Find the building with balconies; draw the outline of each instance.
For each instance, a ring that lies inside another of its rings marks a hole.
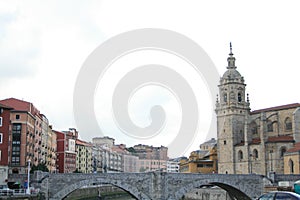
[[[75,145],[78,138],[78,133],[76,129],[72,128],[71,128],[67,131],[61,131],[63,132],[58,131],[54,131],[56,135],[57,139],[57,154],[56,159],[57,157],[56,164],[56,172],[61,173],[73,173],[76,169],[76,149]]]
[[[78,139],[76,141],[76,171],[83,173],[91,173],[93,172],[92,157],[92,144]]]
[[[32,103],[25,101],[13,98],[9,98],[0,101],[0,103],[8,107],[12,107],[10,114],[10,130],[9,134],[11,139],[9,142],[10,155],[8,155],[8,164],[10,173],[27,173],[27,164],[29,160],[34,165],[38,165],[40,162],[40,158],[42,158],[41,151],[41,143],[42,118],[40,112]]]

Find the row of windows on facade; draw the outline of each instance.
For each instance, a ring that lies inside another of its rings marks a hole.
[[[148,164],[155,165],[161,165],[165,164],[165,161],[141,161],[141,165],[150,165]]]
[[[199,168],[212,168],[213,166],[213,164],[206,164],[198,163],[197,166]]]
[[[0,118],[0,127],[1,127],[3,122],[3,118],[1,116]],[[20,115],[16,115],[15,118],[16,120],[20,120]],[[37,126],[38,125],[38,121],[36,121]],[[41,127],[41,123],[39,126]]]
[[[242,102],[242,94],[240,93],[239,92],[237,98],[238,102]],[[223,101],[226,102],[227,102],[228,98],[227,97],[227,93],[224,93],[223,96]],[[230,98],[234,100],[236,98],[234,93],[230,93]]]
[[[251,154],[250,152],[250,158],[257,159],[259,158],[258,150],[256,149],[255,148]],[[286,146],[285,148],[284,146],[280,148],[280,157],[283,157],[285,152],[286,152]],[[243,156],[243,152],[244,151],[240,150],[238,152],[238,160],[242,160],[244,159]],[[271,154],[274,152],[271,150],[270,153]]]
[[[284,122],[284,127],[286,131],[291,131],[292,129],[292,121],[290,117],[287,117]],[[252,134],[257,134],[258,132],[258,124],[257,126],[256,122],[252,121],[250,124],[250,127]],[[273,132],[274,130],[273,125],[274,127],[274,124],[278,122],[274,121],[272,121],[268,120],[267,123],[267,132]]]
[[[20,115],[18,114],[16,114],[15,117],[16,120],[20,120]],[[38,121],[39,122],[37,119],[35,124],[37,124],[35,125],[41,127],[42,124],[40,123],[39,125]]]

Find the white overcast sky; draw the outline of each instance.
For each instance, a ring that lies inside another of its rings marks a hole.
[[[74,85],[79,71],[87,56],[106,39],[123,32],[141,28],[160,28],[172,30],[181,33],[198,43],[212,59],[220,74],[224,73],[227,65],[226,61],[229,51],[229,42],[232,42],[238,69],[245,79],[250,100],[252,110],[291,103],[300,102],[299,84],[300,52],[300,35],[299,24],[300,14],[298,1],[177,1],[173,0],[167,1],[158,0],[144,1],[116,1],[112,0],[100,1],[77,1],[73,0],[57,1],[8,1],[0,0],[0,99],[13,97],[32,102],[41,112],[45,114],[55,129],[64,131],[70,127],[76,127],[73,116],[73,95]],[[165,132],[161,137],[153,138],[149,140],[134,140],[119,132],[113,124],[112,117],[109,108],[103,102],[95,105],[98,120],[104,125],[103,130],[104,134],[116,138],[116,143],[125,143],[129,145],[140,143],[151,144],[155,146],[167,145],[171,136],[178,128],[180,112],[176,99],[169,93],[160,88],[145,88],[133,97],[130,111],[132,119],[138,124],[143,125],[149,123],[147,115],[139,113],[147,110],[147,104],[163,104],[166,110],[168,118]],[[200,143],[211,136],[215,137],[217,133],[211,133],[207,135],[209,120],[203,120],[198,134],[189,151],[197,149]],[[95,96],[96,102],[109,97],[112,88],[107,88],[97,92]],[[215,105],[204,101],[201,114],[209,119],[212,114],[207,108]],[[91,134],[80,132],[81,138],[88,141],[93,137],[101,136],[97,133]],[[125,65],[131,65],[132,59],[128,57],[129,61],[120,61],[119,66]],[[155,57],[157,64],[162,55],[148,55]],[[116,80],[109,75],[107,81]],[[139,61],[143,60],[143,55],[138,55]],[[102,89],[100,81],[98,88]],[[168,110],[174,113],[168,115]],[[100,92],[109,92],[106,95]]]

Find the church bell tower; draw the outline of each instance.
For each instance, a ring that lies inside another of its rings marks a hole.
[[[230,44],[230,51],[229,56],[227,59],[228,65],[226,71],[220,79],[219,88],[219,95],[217,98],[216,106],[217,124],[218,146],[218,173],[223,174],[235,174],[236,172],[235,164],[237,159],[237,156],[235,150],[235,146],[242,144],[248,143],[247,134],[247,123],[250,110],[248,97],[246,98],[245,90],[246,84],[244,83],[244,79],[241,75],[236,69],[235,61],[237,61],[233,55],[231,42]]]

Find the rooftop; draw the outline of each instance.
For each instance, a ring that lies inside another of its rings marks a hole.
[[[40,111],[31,103],[23,100],[21,100],[14,98],[7,98],[9,99],[0,100],[0,103],[5,106],[13,108],[13,110],[18,111],[25,111],[30,113],[34,115],[40,115]]]
[[[0,102],[0,108],[9,109],[14,109],[10,107],[2,104]]]
[[[77,139],[76,142],[77,145],[88,146],[92,146],[92,144],[85,141],[84,141]]]
[[[294,147],[290,149],[287,150],[287,153],[299,152],[300,150],[300,141],[299,143],[295,143]]]
[[[293,136],[287,135],[282,135],[278,136],[270,137],[267,139],[267,142],[293,142],[294,140]]]
[[[274,111],[282,110],[287,109],[295,108],[300,107],[300,104],[298,103],[291,103],[293,104],[289,104],[278,106],[266,108],[252,111],[251,114],[255,114],[263,112]]]

